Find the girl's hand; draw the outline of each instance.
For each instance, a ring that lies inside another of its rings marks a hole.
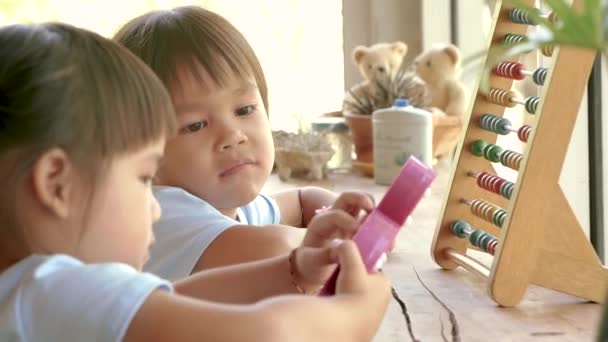
[[[354,333],[353,340],[360,341],[370,341],[375,334],[386,312],[390,296],[390,283],[382,273],[368,274],[367,270],[364,265],[357,247],[352,241],[345,241],[336,249],[339,260],[340,270],[336,285],[336,295],[333,297],[338,300],[344,300],[351,308],[352,316],[349,321],[354,328]]]
[[[373,203],[370,197],[364,193],[349,192],[341,195],[331,208],[316,215],[310,223],[302,243],[296,250],[293,256],[292,265],[296,282],[305,289],[307,293],[316,291],[321,288],[333,271],[338,260],[338,256],[335,241],[344,240],[350,240],[356,232],[360,223],[359,216],[373,210]]]
[[[358,219],[367,214],[374,208],[373,198],[367,194],[359,192],[345,192],[337,198],[332,207],[320,210],[311,221],[302,243],[302,247],[321,247],[328,246],[334,238],[350,239],[355,234],[358,227],[358,222],[356,227],[348,226],[343,227],[332,225],[332,223],[339,223],[331,220],[327,221],[323,216],[336,210],[344,212],[353,218]],[[347,224],[346,220],[341,222]]]

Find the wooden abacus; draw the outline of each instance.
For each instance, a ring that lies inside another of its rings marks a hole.
[[[452,170],[450,187],[443,208],[442,216],[435,232],[432,248],[433,259],[444,269],[453,269],[460,266],[487,279],[489,296],[501,306],[515,306],[523,299],[529,283],[563,292],[596,302],[603,302],[608,282],[608,270],[603,266],[583,230],[559,185],[559,178],[581,101],[595,57],[595,51],[569,47],[549,48],[542,49],[543,55],[552,56],[552,67],[530,71],[516,61],[504,62],[497,66],[490,77],[491,92],[486,96],[478,91],[471,105],[469,121],[457,150]],[[494,27],[488,45],[519,42],[533,23],[522,10],[510,8],[497,1],[494,16]],[[503,116],[505,108],[519,105],[525,106],[527,112],[535,115],[535,125],[516,128]],[[520,98],[510,90],[514,81],[530,75],[536,84],[542,85],[541,97]],[[520,140],[526,144],[524,154],[506,150],[495,144],[498,134],[508,134],[515,131]],[[517,181],[512,183],[496,175],[491,162],[499,163],[518,171]],[[492,265],[488,267],[468,253],[469,248],[493,254]],[[573,6],[580,8],[583,0],[573,0]],[[534,0],[525,0],[526,5],[534,7]]]

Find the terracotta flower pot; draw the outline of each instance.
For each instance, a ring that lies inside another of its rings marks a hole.
[[[373,140],[372,117],[371,115],[366,115],[345,113],[344,116],[351,132],[356,155],[356,160],[361,162],[372,163],[373,161]]]

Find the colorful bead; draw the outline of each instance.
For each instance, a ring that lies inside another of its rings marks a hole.
[[[517,104],[510,99],[516,97],[516,93],[512,91],[494,88],[489,91],[488,100],[496,104],[508,107],[513,107]]]
[[[531,97],[527,97],[525,101],[525,107],[528,113],[533,114],[535,114],[537,109],[540,102],[540,98],[535,96],[529,96]]]
[[[517,45],[528,40],[526,35],[507,33],[502,39],[502,42],[504,45],[511,46]]]
[[[509,134],[510,130],[506,128],[512,124],[508,119],[499,117],[495,115],[489,114],[485,114],[480,117],[480,125],[483,129],[487,130],[503,135]]]
[[[466,238],[472,230],[471,226],[466,222],[462,220],[456,220],[458,221],[454,221],[451,225],[450,228],[453,234],[461,238]]]
[[[502,196],[508,199],[510,199],[512,193],[514,188],[514,183],[510,182],[505,179],[493,174],[483,171],[477,176],[476,180],[478,186],[486,190],[493,192]]]
[[[500,188],[500,194],[504,197],[510,200],[515,187],[515,184],[511,182],[506,182],[502,184]]]
[[[472,154],[476,156],[481,157],[483,156],[483,150],[487,143],[482,140],[475,140],[471,145],[471,150]]]
[[[540,85],[540,86],[544,85],[545,80],[548,73],[548,68],[544,67],[542,67],[535,70],[532,75],[532,78],[535,84]]]
[[[512,22],[518,24],[533,25],[537,25],[537,24],[532,18],[531,19],[528,11],[524,9],[518,8],[514,8],[509,11],[509,17]],[[532,11],[538,15],[542,14],[541,13],[541,10],[537,8],[532,9]]]
[[[508,61],[499,63],[493,70],[493,73],[498,76],[506,78],[509,78],[517,80],[523,80],[526,76],[520,72],[525,69],[523,64],[516,62],[511,62]]]
[[[477,216],[489,222],[493,223],[499,227],[502,227],[507,215],[507,211],[489,202],[481,200],[472,200],[470,203],[470,208],[472,213]]]
[[[468,237],[468,239],[472,245],[492,255],[494,255],[496,248],[498,244],[498,239],[492,235],[482,230],[478,229],[473,229],[470,224],[462,220],[456,220],[450,225],[450,229],[453,234],[460,238],[465,239]]]
[[[495,211],[494,212],[492,218],[494,224],[500,227],[504,226],[503,225],[507,215],[507,211],[503,209],[499,209]]]
[[[557,24],[559,22],[559,18],[557,14],[553,11],[549,14],[548,18],[549,22],[551,22],[553,24]]]
[[[486,159],[493,162],[498,162],[502,159],[499,157],[501,157],[503,150],[500,146],[493,144],[488,144],[484,147],[483,152],[483,154]]]
[[[500,162],[501,164],[510,168],[514,170],[519,170],[523,157],[521,154],[510,150],[505,150],[500,156]]]
[[[518,129],[517,134],[520,141],[524,142],[528,142],[529,137],[532,130],[532,127],[529,125],[525,125],[523,126],[522,126]]]

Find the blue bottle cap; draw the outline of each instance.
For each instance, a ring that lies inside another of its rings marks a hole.
[[[409,101],[407,99],[403,99],[399,98],[401,99],[396,99],[394,102],[394,106],[397,107],[408,107],[409,105]]]

